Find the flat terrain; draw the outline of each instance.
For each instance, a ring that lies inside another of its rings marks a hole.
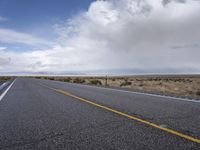
[[[0,83],[2,81],[6,81],[11,79],[13,77],[8,77],[0,76]]]
[[[119,88],[124,88],[129,89],[135,91],[139,91],[151,93],[161,94],[165,94],[175,96],[181,96],[196,99],[200,99],[200,75],[142,75],[138,76],[121,76],[103,77],[86,77],[88,76],[82,77],[84,76],[76,77],[37,77],[39,78],[43,78],[52,80],[65,81],[65,82],[80,83],[107,86]]]
[[[43,150],[68,149],[83,149],[87,150],[100,149],[142,149],[158,149],[167,150],[178,149],[183,150],[196,149],[200,148],[200,101],[190,101],[179,99],[173,99],[165,97],[152,96],[148,95],[106,88],[77,84],[39,79],[21,78],[17,78],[5,97],[0,102],[0,149],[7,150],[20,150],[39,149]]]

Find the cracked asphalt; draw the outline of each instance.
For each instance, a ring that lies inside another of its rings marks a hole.
[[[200,139],[200,103],[149,96],[140,94],[123,92],[99,87],[75,84],[54,81],[26,78],[17,78],[13,85],[4,98],[0,102],[0,149],[5,150],[35,150],[39,149],[44,150],[74,150],[78,149],[85,150],[103,149],[114,150],[130,150],[134,149],[139,150],[149,149],[164,150],[181,149],[179,150],[200,149],[200,144],[188,140],[176,135],[171,134],[140,122],[136,121],[95,106],[80,101],[72,97],[67,96],[42,86],[43,84],[53,88],[64,90],[82,98],[90,100],[95,103],[108,107],[156,124],[165,127],[169,128],[181,133],[195,138]]]

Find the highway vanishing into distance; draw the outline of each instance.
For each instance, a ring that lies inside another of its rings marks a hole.
[[[196,150],[200,149],[200,101],[191,101],[184,99],[180,99],[164,97],[107,88],[46,80],[27,78],[17,78],[5,88],[0,99],[0,150],[27,150],[31,149],[52,150],[68,149],[74,150],[78,149],[83,150],[93,150],[97,149],[114,150],[145,150],[143,149],[170,150],[176,149],[185,150]]]

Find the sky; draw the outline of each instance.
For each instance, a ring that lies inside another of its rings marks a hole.
[[[55,74],[76,73],[103,73],[110,74],[114,73],[123,74],[161,74],[186,73],[195,74],[200,73],[200,40],[200,0],[96,0],[24,0],[0,0],[0,74],[11,73],[51,73]]]

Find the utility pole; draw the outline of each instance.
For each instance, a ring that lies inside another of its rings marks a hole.
[[[107,86],[107,76],[106,74],[105,81],[105,86]]]

